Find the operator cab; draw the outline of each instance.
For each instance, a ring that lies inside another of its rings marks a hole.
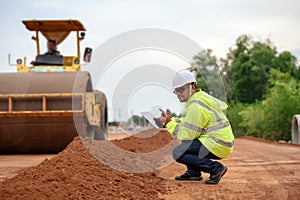
[[[36,66],[63,66],[64,64],[64,57],[61,55],[49,55],[45,54],[47,55],[40,55],[36,56],[36,57],[35,61],[33,65]]]
[[[17,67],[18,72],[71,72],[80,71],[81,67],[82,66],[91,61],[92,49],[87,47],[84,52],[83,58],[84,64],[81,64],[80,60],[81,54],[80,47],[80,43],[84,38],[86,29],[80,21],[71,19],[69,20],[24,20],[22,21],[26,28],[30,31],[36,32],[32,38],[36,43],[36,54],[35,61],[31,61],[31,66],[26,66],[26,56],[23,60],[18,58],[16,64],[11,64],[9,54],[9,65]],[[76,33],[77,55],[64,55],[54,54],[50,55],[46,53],[41,55],[40,48],[40,41],[39,36],[42,35],[49,41],[51,40],[55,41],[55,45],[58,45],[64,41],[71,33]]]

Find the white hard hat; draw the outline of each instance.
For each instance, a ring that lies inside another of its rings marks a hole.
[[[189,83],[196,82],[195,77],[190,71],[186,70],[179,70],[181,71],[177,71],[173,79],[173,89],[176,88],[177,88]]]

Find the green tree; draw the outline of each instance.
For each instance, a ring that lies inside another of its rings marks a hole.
[[[247,133],[247,129],[242,125],[243,119],[240,115],[239,113],[245,109],[245,105],[241,103],[236,103],[238,104],[233,104],[229,106],[226,112],[226,114],[230,122],[233,132],[236,138],[237,137],[242,136],[246,134]]]
[[[190,71],[195,73],[196,74],[197,86],[206,92],[220,99],[225,100],[226,100],[225,95],[225,90],[223,82],[220,74],[220,70],[218,65],[217,64],[217,57],[213,55],[212,54],[212,50],[208,49],[200,52],[196,55],[194,56],[193,63],[191,63],[191,67],[189,69]]]
[[[244,127],[244,128],[246,135],[249,135],[261,138],[268,138],[268,131],[265,129],[268,128],[268,124],[266,122],[265,115],[265,111],[263,106],[261,102],[258,101],[254,103],[246,106],[245,106],[243,110],[241,110],[238,114],[241,119],[241,122],[237,125],[240,127]]]
[[[230,103],[227,114],[232,126],[234,132],[236,136],[246,134],[278,141],[280,139],[289,140],[291,136],[290,132],[291,120],[294,114],[300,113],[299,92],[300,94],[300,71],[298,62],[296,57],[287,51],[277,52],[276,46],[268,39],[264,41],[256,41],[249,35],[243,35],[237,38],[234,46],[229,48],[226,58],[218,58],[212,54],[212,50],[205,50],[198,53],[194,58],[194,60],[189,69],[196,74],[197,81],[200,88],[218,98],[225,100],[222,96],[223,90],[221,86],[225,86],[226,90],[226,96]],[[222,79],[218,75],[221,70]],[[219,81],[223,79],[223,83]]]
[[[226,58],[220,59],[221,64],[222,68],[222,72],[221,72],[224,83],[224,84],[226,91],[226,95],[229,101],[233,101],[236,92],[234,86],[236,84],[232,77],[233,77],[233,74],[234,70],[232,70],[232,66],[234,62],[235,66],[244,62],[248,61],[248,57],[244,55],[246,55],[250,48],[250,45],[252,38],[250,35],[240,35],[242,36],[238,37],[234,46],[229,48],[229,52],[227,53]],[[241,58],[238,61],[237,58]],[[236,76],[237,76],[235,72],[234,74]],[[236,102],[240,102],[242,101],[238,101]]]
[[[269,133],[268,138],[270,139],[277,140],[282,139],[287,141],[291,139],[291,124],[292,118],[295,114],[299,114],[300,112],[299,93],[300,95],[300,83],[288,73],[282,73],[278,70],[272,69],[270,81],[273,87],[269,89],[268,93],[265,100],[263,102],[265,113],[265,118],[268,125],[266,129]]]
[[[235,101],[245,103],[252,103],[257,100],[261,100],[266,92],[268,80],[268,73],[273,63],[276,54],[276,50],[269,41],[263,42],[254,42],[249,39],[247,42],[248,47],[244,51],[239,53],[237,57],[233,61],[231,66],[232,68],[232,77],[233,97]],[[251,42],[251,46],[249,46],[249,42]]]
[[[297,58],[289,52],[288,51],[284,51],[278,55],[274,60],[274,62],[273,64],[275,69],[279,69],[281,71],[279,72],[287,73],[297,80],[300,80],[300,73],[299,66],[297,66]]]
[[[291,125],[292,117],[296,114],[300,114],[299,92],[300,94],[300,83],[288,73],[283,73],[278,70],[271,69],[270,74],[270,78],[269,83],[274,86],[267,91],[266,98],[262,101],[257,102],[253,104],[246,106],[239,114],[242,119],[242,123],[238,124],[246,129],[247,134],[272,140],[282,140],[282,139],[287,141],[291,139]]]
[[[229,99],[236,102],[249,103],[253,103],[257,100],[262,100],[268,89],[272,85],[269,85],[270,71],[272,69],[277,69],[282,72],[290,74],[293,77],[299,80],[300,76],[299,68],[297,65],[297,59],[289,52],[285,51],[279,54],[278,53],[275,47],[270,40],[260,41],[254,41],[252,37],[247,35],[242,35],[237,39],[234,47],[230,48],[226,59],[222,59],[223,66],[222,72],[223,78]]]
[[[126,124],[127,126],[131,125],[138,126],[143,126],[147,124],[147,120],[143,117],[136,115],[131,115],[133,116],[129,119],[128,120]]]

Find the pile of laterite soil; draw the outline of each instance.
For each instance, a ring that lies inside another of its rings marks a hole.
[[[159,150],[164,147],[171,142],[173,138],[171,136],[167,131],[159,131],[155,129],[150,129],[152,130],[142,131],[131,137],[129,137],[122,139],[117,140],[113,140],[112,143],[121,148],[127,151],[129,151],[137,153],[146,153],[155,151]]]
[[[172,150],[178,143],[178,141],[173,139],[170,134],[165,131],[158,131],[154,129],[153,130],[143,131],[133,136],[123,139],[119,140],[107,141],[97,141],[86,138],[82,139],[84,145],[93,156],[102,163],[115,169],[126,172],[133,173],[142,173],[153,172],[165,167],[173,162],[172,154]]]
[[[149,172],[141,174],[135,173],[128,173],[114,169],[97,161],[84,147],[79,137],[77,137],[70,143],[66,149],[50,160],[44,160],[40,165],[20,171],[18,175],[12,178],[0,183],[0,199],[159,199],[159,193],[164,194],[166,190],[162,182],[163,180],[156,175],[156,172]],[[115,145],[129,152],[148,152],[160,148],[170,142],[172,139],[164,130],[149,138],[144,138],[130,137],[123,140],[114,141]],[[112,143],[108,141],[99,141],[103,144]],[[105,151],[110,151],[110,149],[105,149]],[[124,158],[122,162],[127,162]],[[114,155],[112,152],[110,155]]]

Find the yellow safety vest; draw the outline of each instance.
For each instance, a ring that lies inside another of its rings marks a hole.
[[[167,130],[173,135],[182,140],[193,140],[198,138],[205,147],[211,152],[215,155],[221,158],[225,158],[229,157],[233,150],[234,142],[234,138],[230,124],[226,116],[223,112],[228,107],[226,103],[211,96],[205,92],[201,90],[191,96],[187,101],[185,105],[185,112],[180,119],[173,117],[170,122],[166,126]]]

